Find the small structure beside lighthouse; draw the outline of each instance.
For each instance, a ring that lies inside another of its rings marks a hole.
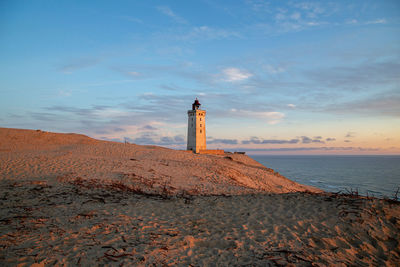
[[[188,110],[188,129],[187,146],[187,150],[191,150],[195,153],[199,153],[206,150],[206,132],[205,121],[206,111],[200,109],[201,104],[197,98],[192,105],[192,110]]]

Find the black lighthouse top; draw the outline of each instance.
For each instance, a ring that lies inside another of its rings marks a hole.
[[[200,108],[201,104],[199,102],[197,98],[196,98],[193,104],[192,105],[192,110],[196,110]]]

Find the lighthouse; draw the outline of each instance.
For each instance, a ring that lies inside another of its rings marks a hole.
[[[199,100],[198,101],[197,97],[192,105],[192,109],[188,111],[188,131],[187,146],[187,150],[191,150],[195,153],[200,153],[201,150],[206,151],[206,134],[205,119],[206,111],[200,109],[201,103],[200,105]]]

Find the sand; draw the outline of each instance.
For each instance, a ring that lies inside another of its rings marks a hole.
[[[398,266],[400,259],[400,204],[391,201],[325,193],[318,189],[297,184],[243,155],[197,155],[163,148],[99,141],[81,135],[48,133],[40,131],[4,129],[0,133],[0,262],[2,266],[125,266],[171,265],[192,266],[324,266],[328,265],[343,266]]]
[[[38,131],[0,128],[0,158],[1,162],[0,179],[18,180],[23,179],[38,179],[45,180],[51,183],[62,181],[67,182],[78,177],[86,180],[95,179],[100,180],[104,183],[120,182],[145,191],[159,193],[166,189],[171,193],[176,194],[186,190],[191,194],[203,195],[218,194],[240,194],[252,192],[265,192],[284,193],[302,191],[320,192],[317,188],[298,184],[278,174],[245,155],[236,154],[224,155],[199,155],[187,152],[152,146],[144,146],[96,140],[82,135],[72,134],[61,134]]]

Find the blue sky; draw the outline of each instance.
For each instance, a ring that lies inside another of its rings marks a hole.
[[[98,139],[128,141],[140,144],[155,144],[179,149],[186,148],[187,112],[196,96],[207,113],[207,127],[208,147],[247,151],[262,154],[400,154],[400,1],[392,1],[124,1],[38,1],[1,1],[0,7],[0,123],[2,127],[37,129],[60,132],[79,132]]]

